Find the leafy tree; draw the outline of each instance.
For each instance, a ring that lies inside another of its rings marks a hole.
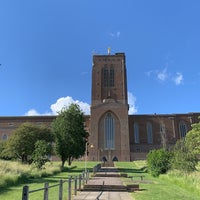
[[[194,171],[198,162],[196,154],[193,153],[195,152],[192,152],[186,142],[185,138],[184,138],[177,141],[175,147],[174,147],[172,163],[172,167],[175,169],[181,170],[187,172]]]
[[[181,139],[177,141],[175,146],[174,149],[174,154],[172,162],[173,166],[173,168],[178,169],[183,171],[188,172],[196,170],[196,166],[198,162],[197,156],[200,154],[200,122],[192,125],[192,130],[191,130],[187,133],[186,137]]]
[[[7,141],[4,141],[0,140],[0,159],[9,160],[12,158],[7,151]]]
[[[67,108],[63,108],[59,113],[58,117],[53,121],[52,126],[53,131],[55,135],[55,149],[57,154],[61,159],[62,163],[62,167],[64,167],[65,161],[69,160],[67,161],[70,166],[72,161],[74,158],[79,158],[79,157],[84,155],[85,151],[85,145],[87,140],[88,134],[85,129],[83,112],[81,112],[80,107],[76,104],[72,104]]]
[[[53,140],[53,135],[50,129],[46,127],[42,126],[37,126],[29,123],[25,123],[21,125],[16,129],[15,129],[11,137],[9,138],[8,143],[8,151],[10,155],[15,158],[21,159],[22,162],[25,163],[29,162],[30,164],[32,161],[31,156],[35,148],[35,143],[39,140],[44,140],[51,143]]]
[[[32,156],[33,162],[39,170],[40,169],[41,169],[44,164],[49,161],[48,157],[48,154],[52,153],[51,152],[51,144],[46,142],[47,141],[42,140],[38,140],[35,144],[35,150],[33,152]]]
[[[191,151],[196,155],[200,155],[200,122],[198,123],[192,124],[192,130],[189,131],[186,136],[186,143],[188,147],[190,150]]]
[[[170,162],[171,156],[172,156],[170,152],[164,149],[160,149],[156,150],[152,150],[148,153],[147,157],[147,161],[148,171],[155,177],[165,173],[170,169]]]

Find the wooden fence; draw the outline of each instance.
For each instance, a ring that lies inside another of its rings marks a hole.
[[[44,190],[44,200],[48,200],[49,191],[50,189],[55,187],[59,187],[59,191],[58,198],[59,200],[63,200],[63,184],[67,183],[68,185],[68,190],[67,188],[68,194],[68,200],[71,200],[72,194],[73,189],[74,191],[74,195],[77,195],[77,190],[81,190],[81,187],[85,184],[86,184],[89,178],[89,171],[85,172],[85,170],[83,173],[78,176],[71,177],[67,179],[63,180],[60,180],[57,184],[51,185],[48,184],[50,183],[45,183],[43,188],[41,188],[34,190],[29,190],[29,186],[27,186],[27,185],[23,187],[22,196],[22,200],[29,200],[29,194]],[[72,182],[74,182],[74,187],[72,187]]]

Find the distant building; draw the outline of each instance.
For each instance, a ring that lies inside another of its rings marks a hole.
[[[146,158],[146,154],[151,150],[163,147],[166,148],[170,148],[175,144],[177,140],[185,136],[190,129],[191,131],[191,124],[198,122],[199,113],[173,114],[132,115],[128,115],[128,110],[129,108],[127,96],[127,84],[125,53],[117,53],[112,56],[109,51],[108,55],[93,55],[92,78],[92,89],[91,116],[85,116],[86,129],[90,133],[88,149],[89,151],[89,160],[120,161],[131,161]],[[13,130],[17,128],[21,124],[25,122],[29,122],[40,125],[45,123],[48,127],[57,116],[30,116],[16,117],[0,117],[0,140],[6,140],[11,135]]]

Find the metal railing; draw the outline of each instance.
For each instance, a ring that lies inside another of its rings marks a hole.
[[[101,163],[97,164],[97,165],[93,167],[93,174],[94,174],[101,169]]]
[[[96,198],[95,200],[99,200],[99,199],[103,193],[103,192],[102,188],[104,184],[104,180],[101,187],[101,192],[99,194]]]

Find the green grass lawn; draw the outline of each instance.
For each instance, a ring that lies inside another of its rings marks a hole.
[[[136,180],[139,184],[141,190],[136,192],[130,193],[134,200],[183,200],[200,200],[200,172],[198,171],[186,176],[176,172],[171,172],[165,175],[155,178],[148,174],[145,165],[147,164],[143,161],[138,161],[136,162],[115,162],[116,165],[122,173],[126,173],[130,176],[134,176],[143,175],[145,183],[141,183],[139,177],[136,178]],[[60,179],[65,179],[71,176],[78,175],[84,171],[85,163],[83,162],[73,162],[71,167],[66,167],[64,172],[54,174],[46,177],[34,176],[27,179],[23,184],[17,183],[13,186],[6,186],[0,187],[0,200],[20,200],[22,195],[22,189],[24,185],[28,185],[30,190],[38,189],[43,187],[45,182],[49,182],[50,186],[58,183]],[[58,187],[49,189],[49,200],[53,200],[58,199]],[[39,200],[43,199],[43,191],[38,192],[29,194],[29,200]],[[90,171],[98,163],[96,162],[88,162],[87,167]],[[67,199],[67,182],[64,185],[64,199]],[[124,184],[130,184],[132,183],[130,178],[123,178]],[[19,169],[15,169],[15,171],[19,172]],[[8,169],[9,173],[10,173],[11,168]],[[17,168],[16,166],[13,168]]]
[[[75,176],[80,174],[84,171],[85,163],[83,162],[73,162],[71,167],[70,167],[63,172],[52,175],[47,177],[29,178],[26,183],[15,185],[17,186],[7,187],[0,187],[0,199],[3,200],[20,200],[22,197],[22,189],[24,185],[28,185],[29,187],[29,191],[32,190],[38,189],[44,187],[44,183],[48,181],[49,185],[50,186],[58,183],[61,178],[62,180],[66,179],[70,176]],[[55,188],[50,188],[49,193],[49,200],[53,200],[58,199],[58,187],[53,187]],[[39,192],[29,194],[29,200],[39,200],[43,199],[43,191],[39,191]],[[87,165],[87,169],[91,171],[93,167],[98,163],[95,162],[88,162]],[[64,199],[67,199],[67,190],[68,184],[64,183],[63,187],[64,195],[63,194]]]
[[[144,175],[144,181],[146,181],[146,183],[142,183],[138,180],[141,178],[137,178],[141,191],[136,191],[138,192],[131,193],[133,199],[138,200],[192,200],[200,200],[200,193],[195,182],[191,180],[190,184],[193,186],[189,187],[186,187],[185,183],[185,179],[183,176],[179,175],[179,182],[177,182],[177,177],[175,174],[172,176],[167,175],[169,174],[163,175],[159,176],[161,177],[155,178],[153,177],[149,174],[145,172],[145,162],[143,161],[139,161],[135,162],[131,162],[127,163],[117,162],[116,165],[123,173],[128,173],[129,176],[133,176]],[[200,172],[193,172],[196,173],[196,178],[200,177]],[[124,179],[125,183],[130,184],[130,179],[128,183],[126,181],[127,179],[128,178]],[[193,175],[190,179],[194,179]]]

